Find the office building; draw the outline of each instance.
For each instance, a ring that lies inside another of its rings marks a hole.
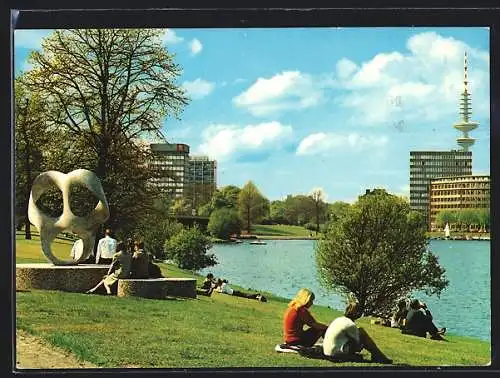
[[[185,190],[185,198],[189,200],[194,210],[197,209],[201,206],[209,202],[216,189],[216,179],[217,165],[215,160],[211,160],[206,156],[191,156],[188,165],[188,171]]]
[[[186,178],[188,174],[189,154],[190,147],[185,144],[155,143],[149,145],[154,158],[150,161],[150,165],[159,172],[159,177],[152,179],[150,184],[155,186],[160,190],[171,195],[175,198],[182,198],[184,194]]]
[[[462,176],[440,178],[431,180],[430,187],[429,205],[430,225],[431,230],[437,229],[436,218],[438,213],[445,210],[452,211],[463,209],[490,209],[490,175],[467,175]]]

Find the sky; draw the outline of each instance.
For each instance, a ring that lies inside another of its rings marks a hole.
[[[250,179],[269,200],[283,199],[289,194],[308,194],[317,187],[323,189],[327,202],[340,201],[353,202],[369,188],[384,188],[392,193],[409,196],[409,153],[413,150],[444,150],[459,149],[455,139],[462,134],[452,126],[460,120],[459,98],[463,88],[464,51],[468,54],[469,90],[472,100],[472,120],[479,122],[479,127],[469,134],[477,140],[473,148],[473,173],[490,174],[489,29],[484,27],[426,28],[386,28],[311,28],[165,29],[163,43],[183,70],[177,81],[191,99],[178,120],[170,118],[164,120],[162,129],[169,142],[189,144],[192,155],[206,155],[217,160],[217,186],[234,185],[241,187]],[[50,34],[51,30],[16,30],[14,60],[16,74],[31,67],[27,60],[30,50],[39,49],[42,38]]]

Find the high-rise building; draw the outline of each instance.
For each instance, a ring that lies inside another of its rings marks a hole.
[[[210,200],[216,189],[216,179],[217,165],[215,160],[211,160],[206,156],[191,156],[188,165],[188,172],[186,180],[185,192],[185,196],[191,203],[193,209],[196,209],[210,201]]]
[[[162,191],[170,194],[175,198],[182,198],[184,194],[186,178],[188,174],[189,154],[190,147],[185,144],[155,143],[149,145],[154,158],[149,164],[160,173],[160,177],[151,180],[151,184],[157,187]]]
[[[431,218],[429,212],[429,205],[431,180],[434,179],[447,177],[468,176],[472,175],[472,152],[468,150],[476,141],[467,134],[477,127],[479,123],[470,121],[471,111],[470,93],[468,91],[467,69],[468,69],[467,55],[465,52],[464,65],[464,89],[461,95],[460,108],[460,113],[462,116],[462,120],[453,126],[464,134],[460,137],[456,139],[462,150],[440,151],[410,151],[410,205],[412,209],[421,211],[424,215],[427,224],[430,230],[431,224]]]
[[[418,210],[423,213],[427,223],[430,225],[429,210],[429,192],[431,180],[436,178],[445,177],[464,176],[472,174],[472,152],[468,151],[410,151],[410,205],[413,210]]]
[[[430,225],[431,230],[436,229],[436,219],[438,212],[447,210],[451,211],[463,209],[490,209],[490,175],[467,175],[461,176],[433,179],[431,180],[430,187],[429,205]]]

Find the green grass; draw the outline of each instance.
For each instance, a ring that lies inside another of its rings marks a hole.
[[[298,367],[322,367],[329,368],[353,366],[364,367],[380,365],[368,363],[334,363],[323,360],[308,359],[294,354],[279,354],[274,351],[274,345],[282,341],[282,316],[289,300],[268,294],[269,302],[263,303],[257,301],[215,293],[210,297],[201,296],[196,299],[156,300],[137,298],[122,298],[51,291],[33,291],[16,293],[16,311],[17,327],[42,338],[50,343],[73,353],[79,358],[101,367],[113,368],[130,366],[163,368]],[[448,342],[440,342],[401,334],[398,330],[370,324],[368,317],[357,321],[377,342],[383,351],[399,366],[484,366],[490,361],[490,344],[479,340],[451,335],[447,335]],[[33,252],[32,242],[17,240],[17,259],[35,259],[43,256]],[[341,313],[327,307],[313,306],[312,311],[318,321],[328,323]],[[167,264],[159,264],[165,275],[172,277],[193,277],[192,273]],[[369,353],[363,352],[365,359],[369,360]],[[194,276],[200,283],[204,277]]]
[[[252,225],[252,234],[256,235],[259,237],[263,238],[270,237],[268,238],[277,237],[303,238],[310,238],[311,231],[301,226],[287,225]],[[312,231],[313,236],[316,234]]]

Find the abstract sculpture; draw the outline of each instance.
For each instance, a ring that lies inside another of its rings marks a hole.
[[[96,233],[99,226],[109,218],[109,207],[102,187],[98,178],[93,172],[83,169],[79,169],[66,174],[56,171],[48,171],[37,176],[33,183],[29,201],[28,213],[29,221],[39,229],[43,254],[55,265],[75,265],[87,259],[92,253]],[[71,231],[83,240],[83,253],[77,260],[61,260],[52,254],[51,243],[58,234],[65,231]],[[75,216],[70,207],[69,194],[70,186],[75,183],[81,184],[93,193],[99,201],[95,208],[91,213],[84,217]],[[44,192],[50,188],[52,183],[61,190],[63,199],[63,213],[58,217],[51,217],[45,214],[37,207],[36,202]]]

